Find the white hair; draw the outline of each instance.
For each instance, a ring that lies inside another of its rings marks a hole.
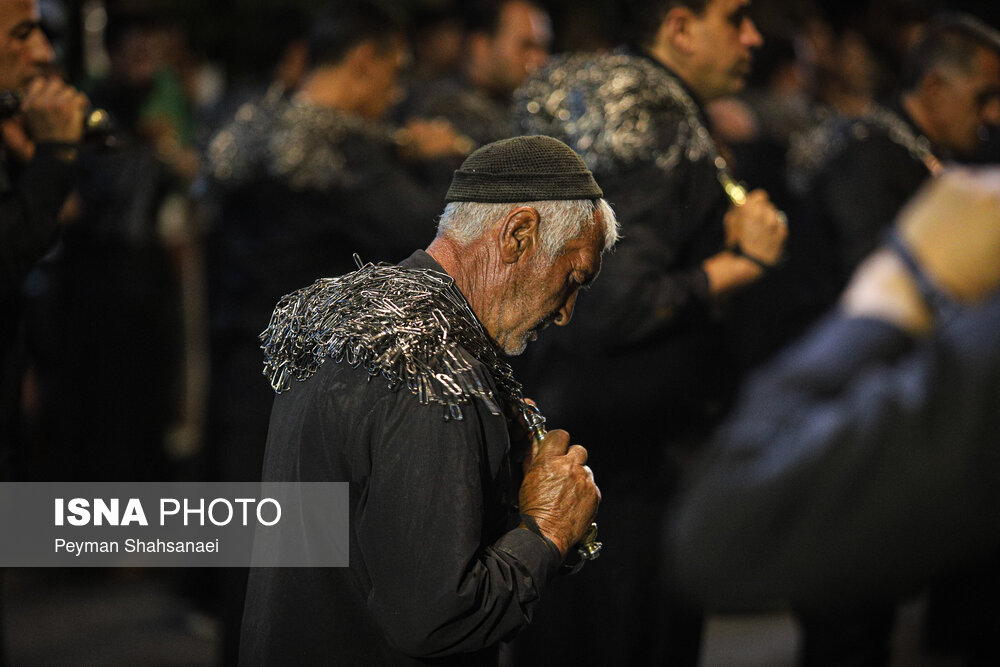
[[[557,200],[509,203],[452,202],[447,204],[439,220],[438,235],[450,238],[463,245],[470,243],[487,231],[492,224],[502,219],[511,211],[519,207],[532,207],[539,213],[539,237],[542,250],[551,257],[559,254],[568,242],[577,238],[594,223],[595,214],[600,210],[604,226],[605,250],[612,248],[619,238],[619,226],[614,213],[605,199],[592,200],[582,199],[562,201]]]

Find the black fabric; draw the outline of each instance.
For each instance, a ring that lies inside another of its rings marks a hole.
[[[480,91],[463,79],[449,77],[445,78],[411,82],[408,97],[401,106],[400,113],[404,119],[443,119],[448,121],[457,131],[473,140],[478,147],[510,137],[515,134],[510,117],[509,99],[505,104]]]
[[[48,447],[27,450],[25,466],[36,478],[70,480],[138,481],[163,479],[169,467],[163,442],[175,412],[182,347],[180,293],[171,259],[157,230],[158,212],[167,191],[170,176],[149,147],[131,144],[113,152],[83,152],[79,159],[78,215],[62,234],[58,251],[48,258],[34,275],[34,289],[26,314],[33,364],[40,390],[40,421]]]
[[[793,239],[796,277],[801,284],[804,305],[816,318],[832,304],[858,264],[880,244],[884,234],[904,205],[930,176],[927,167],[904,147],[890,138],[885,130],[859,119],[843,123],[834,133],[843,136],[844,146],[826,160],[790,212],[790,219],[809,231],[810,239]],[[898,105],[891,109],[919,135],[920,131]]]
[[[1000,423],[1000,296],[984,306],[965,313],[917,344],[886,323],[836,314],[747,385],[738,410],[718,435],[674,512],[669,534],[674,577],[691,596],[707,606],[732,609],[784,601],[828,615],[888,601],[919,589],[936,573],[988,562],[1000,546],[1000,486],[1000,454],[995,443]]]
[[[569,147],[559,140],[544,136],[530,136],[506,139],[489,144],[473,152],[455,173],[446,197],[447,202],[464,201],[494,203],[558,200],[598,199],[605,196],[581,158]]]
[[[248,588],[240,658],[242,664],[418,665],[423,664],[497,665],[499,642],[512,636],[529,621],[540,591],[560,566],[542,538],[516,526],[516,485],[509,458],[509,443],[505,418],[492,415],[478,400],[468,404],[462,420],[444,420],[441,406],[423,405],[407,390],[391,391],[383,379],[369,379],[365,370],[327,361],[314,376],[275,397],[264,465],[265,481],[345,481],[350,483],[350,568],[280,569],[252,570]],[[425,253],[417,252],[403,266],[443,270]]]
[[[833,130],[827,141],[835,147],[824,159],[808,188],[790,210],[790,272],[797,288],[790,295],[803,322],[813,323],[833,305],[858,265],[879,246],[897,215],[930,176],[925,164],[892,138],[885,128],[861,118],[829,120]],[[876,664],[885,655],[891,626],[884,618],[892,618],[893,601],[883,601],[874,609],[858,609],[837,615],[804,613],[801,617],[803,628],[803,667],[823,667],[835,659],[845,667],[855,664]],[[888,108],[919,137],[920,130],[899,104]]]
[[[57,216],[73,185],[75,165],[58,157],[59,151],[51,144],[39,143],[32,161],[18,170],[5,155],[0,152],[0,206],[0,298],[5,303],[14,297],[27,273],[51,245],[57,231]]]
[[[272,394],[262,377],[258,335],[266,326],[272,310],[279,298],[322,277],[338,275],[355,269],[354,253],[366,262],[397,261],[434,236],[434,220],[442,205],[395,155],[395,147],[368,131],[369,127],[346,118],[340,124],[322,125],[337,113],[317,108],[315,115],[289,116],[290,102],[258,100],[252,122],[232,121],[219,135],[229,134],[236,156],[227,166],[233,175],[228,178],[217,176],[205,180],[206,194],[202,201],[212,225],[206,243],[212,361],[208,440],[210,477],[245,482],[259,478]],[[301,147],[300,164],[279,166],[280,159],[271,152],[272,139],[303,119],[319,128],[311,145]],[[296,187],[292,179],[307,155],[315,153],[338,156],[318,170],[337,174],[321,187]]]
[[[22,310],[21,287],[32,266],[41,259],[54,241],[58,230],[57,216],[73,185],[75,165],[60,158],[57,151],[44,143],[39,143],[32,160],[26,165],[17,165],[0,144],[0,314],[0,430],[0,480],[9,479],[14,465],[12,448],[19,428],[20,390],[23,369]]]

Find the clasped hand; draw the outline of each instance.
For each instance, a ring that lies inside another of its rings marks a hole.
[[[572,547],[584,538],[597,511],[601,496],[592,471],[586,464],[588,451],[578,445],[570,445],[570,435],[564,430],[554,430],[547,433],[539,444],[534,447],[530,459],[526,464],[526,473],[520,489],[520,512],[534,518],[543,534],[555,544],[564,558]]]

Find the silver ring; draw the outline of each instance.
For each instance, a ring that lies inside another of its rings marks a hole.
[[[776,214],[776,219],[783,225],[787,226],[788,220],[787,216],[782,210],[778,210]]]

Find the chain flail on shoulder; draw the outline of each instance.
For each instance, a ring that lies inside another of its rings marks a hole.
[[[624,53],[609,54],[573,54],[552,59],[547,67],[526,82],[519,92],[515,104],[515,116],[521,130],[527,133],[547,134],[562,139],[576,150],[595,174],[616,173],[638,163],[650,163],[669,173],[683,160],[694,162],[707,159],[716,169],[720,183],[737,205],[742,190],[733,178],[702,118],[698,104],[680,81],[666,69],[645,57]]]
[[[312,376],[327,359],[365,369],[370,377],[382,376],[393,390],[404,387],[422,403],[443,405],[445,419],[463,419],[461,405],[478,397],[494,415],[502,415],[501,403],[523,404],[522,390],[511,369],[448,275],[431,270],[359,262],[358,270],[340,277],[322,279],[280,299],[266,330],[260,334],[265,358],[264,373],[277,393],[290,389],[293,380],[302,381]],[[496,383],[500,396],[496,398],[474,360],[486,367]]]
[[[807,192],[818,175],[843,153],[851,142],[864,142],[876,137],[885,137],[888,141],[905,149],[911,158],[925,166],[931,175],[939,175],[944,165],[935,153],[931,141],[897,113],[883,105],[873,104],[864,115],[854,118],[846,118],[828,111],[821,114],[810,131],[794,138],[790,149],[788,179],[792,190],[800,194]]]
[[[245,104],[238,110],[234,120],[214,137],[208,149],[209,171],[218,182],[237,184],[250,181],[258,177],[280,179],[295,191],[323,190],[333,187],[351,187],[360,177],[356,165],[351,165],[345,152],[345,142],[361,139],[377,146],[394,147],[397,140],[395,128],[366,120],[335,109],[314,104],[301,97],[289,99],[266,96],[259,101]]]

